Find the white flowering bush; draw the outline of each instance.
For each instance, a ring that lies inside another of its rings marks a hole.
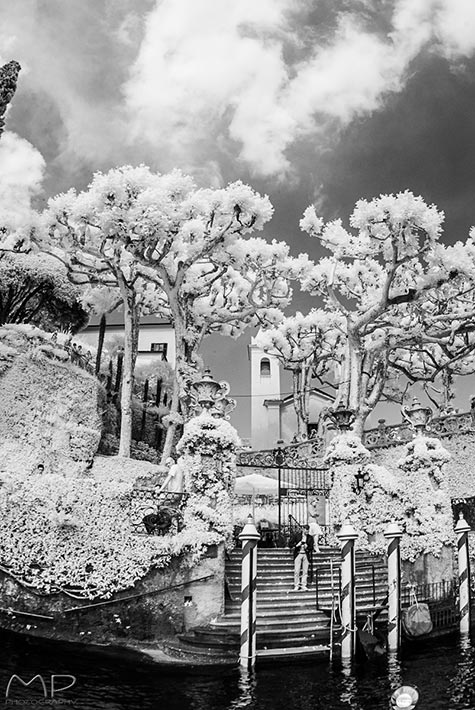
[[[131,523],[133,480],[107,480],[97,481],[91,477],[68,478],[55,474],[31,475],[22,480],[12,476],[3,476],[0,489],[0,564],[3,570],[14,577],[22,584],[45,594],[61,591],[80,598],[108,598],[117,592],[131,587],[151,569],[168,565],[171,558],[186,552],[188,564],[193,564],[201,555],[206,546],[220,541],[217,533],[187,529],[173,536],[136,536]]]
[[[354,464],[366,463],[370,458],[371,454],[362,443],[360,438],[350,433],[336,435],[330,442],[327,448],[323,461],[331,466],[335,465],[339,465],[343,462]]]
[[[371,464],[361,465],[344,462],[334,469],[334,480],[330,494],[330,506],[335,531],[345,522],[350,522],[359,534],[356,546],[375,553],[384,553],[387,544],[384,538],[383,533],[389,522],[401,518],[401,505],[397,494],[398,486],[398,479],[384,467]],[[363,475],[363,489],[359,492],[356,483],[356,475]],[[332,539],[332,544],[337,544],[338,540],[333,532]]]
[[[405,446],[405,455],[398,463],[402,473],[398,489],[398,493],[403,509],[402,523],[405,533],[401,541],[401,554],[404,559],[413,560],[422,553],[431,553],[438,556],[444,546],[454,544],[453,522],[448,485],[443,470],[444,465],[450,460],[450,453],[444,449],[440,440],[423,436],[417,436],[414,440]]]
[[[193,454],[198,452],[204,455],[213,456],[217,454],[228,453],[235,453],[237,448],[241,443],[238,434],[233,426],[223,419],[219,418],[215,418],[206,412],[204,412],[193,418],[185,425],[183,435],[177,447],[178,452],[186,452]]]
[[[235,452],[240,443],[236,430],[224,419],[214,418],[205,412],[190,420],[185,426],[183,436],[176,449],[182,453],[183,466],[185,471],[184,486],[188,495],[184,515],[185,530],[195,530],[199,534],[215,533],[229,545],[231,544],[232,528],[232,512],[231,497],[232,485],[235,475]]]
[[[346,521],[351,522],[359,534],[356,546],[376,553],[383,553],[387,545],[383,533],[390,521],[397,521],[402,528],[401,551],[402,559],[413,561],[422,554],[429,553],[439,557],[443,547],[454,543],[453,525],[449,491],[443,468],[451,456],[437,439],[418,436],[405,447],[403,457],[397,462],[399,468],[390,470],[384,466],[367,463],[369,452],[350,435],[335,437],[331,443],[326,457],[332,467],[333,483],[330,495],[330,504],[335,531]],[[361,477],[362,485],[358,491],[356,475]],[[334,534],[333,542],[338,541]]]

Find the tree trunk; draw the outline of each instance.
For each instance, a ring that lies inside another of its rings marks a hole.
[[[171,421],[167,429],[161,459],[161,464],[164,465],[166,460],[171,454],[176,431],[178,427],[178,423],[174,421]],[[180,387],[175,375],[174,385],[170,410],[170,414],[179,414],[179,401],[180,403],[179,395]]]
[[[121,418],[120,427],[119,456],[130,457],[132,434],[132,400],[135,363],[137,355],[138,343],[139,321],[139,315],[134,295],[121,285],[121,292],[123,297],[124,311],[124,334],[125,338],[124,343],[123,370],[121,392]]]
[[[296,414],[297,428],[296,436],[300,437],[304,426],[304,422],[302,417],[301,406],[300,392],[301,384],[301,371],[297,369],[292,369],[293,389],[293,401],[294,409]]]
[[[107,324],[106,314],[102,314],[99,325],[98,340],[96,359],[95,368],[95,372],[96,376],[100,373],[101,361]]]

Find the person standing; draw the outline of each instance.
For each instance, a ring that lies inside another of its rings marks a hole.
[[[184,477],[184,471],[181,456],[177,463],[175,463],[173,458],[169,457],[166,461],[166,463],[169,467],[168,473],[163,483],[158,492],[159,493],[165,492],[170,493],[183,493]]]
[[[307,581],[309,565],[312,559],[313,545],[313,538],[309,533],[309,525],[304,525],[293,547],[294,561],[294,591],[302,590],[307,592]]]
[[[309,533],[313,538],[313,552],[320,552],[318,541],[319,538],[322,534],[322,529],[314,517],[309,517]]]

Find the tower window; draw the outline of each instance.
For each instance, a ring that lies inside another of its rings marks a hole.
[[[261,377],[270,377],[271,373],[271,364],[269,358],[262,358],[260,362],[260,373]]]

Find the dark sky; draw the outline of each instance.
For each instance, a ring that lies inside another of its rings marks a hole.
[[[177,167],[193,173],[199,184],[219,185],[240,178],[270,196],[276,212],[265,235],[287,240],[295,254],[303,250],[318,259],[318,245],[299,230],[298,223],[306,206],[314,201],[325,220],[341,217],[346,224],[356,200],[409,189],[446,213],[445,241],[464,239],[475,220],[475,5],[472,0],[241,0],[192,0],[20,0],[0,6],[0,62],[17,59],[23,65],[18,91],[7,118],[7,132],[0,143],[0,198],[20,214],[31,198],[40,207],[49,196],[73,186],[84,189],[96,169],[106,170],[117,164],[146,162],[161,172]],[[203,352],[218,377],[228,377],[236,394],[249,394],[247,335],[236,342],[212,337]],[[312,305],[311,298],[296,293],[293,308],[303,310]],[[241,405],[238,419],[243,435],[247,434],[248,407]]]

